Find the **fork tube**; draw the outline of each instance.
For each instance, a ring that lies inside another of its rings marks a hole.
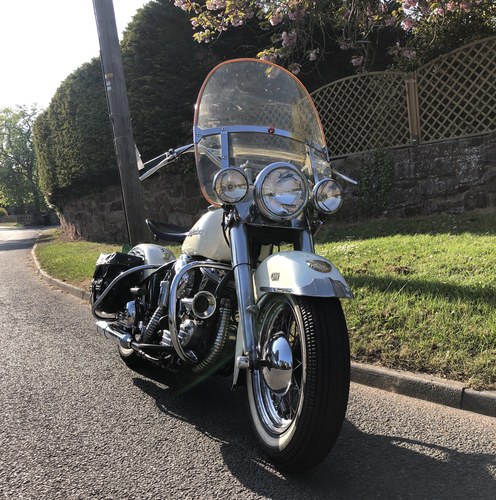
[[[230,228],[230,238],[233,268],[239,309],[239,319],[242,327],[243,339],[243,352],[249,356],[250,360],[253,364],[256,360],[254,318],[255,313],[254,302],[254,293],[252,271],[249,254],[247,227],[242,223],[238,222]]]
[[[309,230],[305,230],[301,232],[299,236],[299,240],[300,250],[312,253],[315,253],[315,251],[313,239],[311,234]]]

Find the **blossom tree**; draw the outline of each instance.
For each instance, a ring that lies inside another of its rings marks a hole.
[[[405,35],[400,39],[410,41],[406,44],[399,43],[392,48],[392,54],[400,60],[407,61],[411,67],[420,61],[414,44],[410,40],[420,39],[424,48],[446,44],[440,34],[447,31],[455,38],[459,27],[477,27],[475,35],[496,32],[496,3],[492,0],[271,0],[205,0],[201,1],[185,0],[174,0],[174,4],[189,13],[194,31],[194,38],[200,42],[210,42],[228,29],[256,21],[261,29],[272,32],[271,45],[258,52],[258,57],[287,64],[294,73],[298,73],[304,63],[317,61],[325,51],[325,39],[334,38],[342,49],[350,51],[350,62],[359,71],[364,71],[370,66],[373,54],[371,47],[372,38],[376,38],[380,30],[395,27],[401,28]]]

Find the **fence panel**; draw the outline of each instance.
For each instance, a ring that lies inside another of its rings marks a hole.
[[[496,37],[491,37],[465,46],[438,58],[421,67],[417,72],[421,141],[423,143],[478,135],[496,130]]]
[[[362,74],[335,81],[315,91],[312,95],[322,120],[331,158],[347,156],[353,153],[364,152],[383,147],[398,147],[478,135],[496,131],[496,37],[490,37],[467,45],[436,59],[421,67],[414,76],[391,71]]]
[[[372,150],[382,146],[397,145],[408,145],[410,140],[409,132],[407,99],[403,74],[398,72],[376,72],[363,75],[357,75],[333,82],[319,89],[311,94],[322,120],[331,157],[346,156],[353,153]]]

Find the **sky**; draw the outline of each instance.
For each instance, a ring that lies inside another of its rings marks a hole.
[[[84,63],[99,55],[99,44],[92,0],[0,0],[0,108],[35,104],[40,108],[46,108],[61,82],[71,73]],[[117,27],[120,39],[124,30],[138,9],[149,0],[113,0]]]

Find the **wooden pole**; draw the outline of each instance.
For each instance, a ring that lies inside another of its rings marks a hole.
[[[139,178],[134,140],[130,116],[122,61],[112,0],[93,0],[95,16],[100,46],[101,60],[110,118],[114,139],[114,144],[120,176],[124,209],[128,231],[129,243],[133,246],[148,239],[145,223],[142,192]]]

